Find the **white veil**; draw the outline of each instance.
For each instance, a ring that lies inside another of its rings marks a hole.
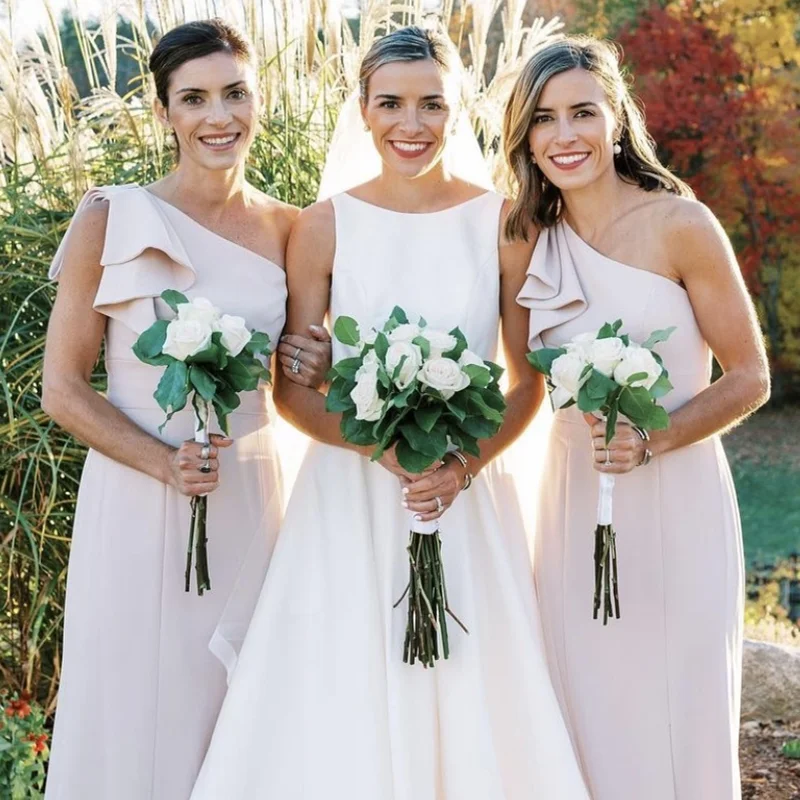
[[[370,133],[365,131],[360,111],[360,100],[358,92],[353,92],[342,106],[331,142],[323,171],[317,198],[321,201],[366,182],[378,176],[381,171],[381,160]],[[443,164],[450,174],[488,190],[494,189],[491,173],[469,121],[467,111],[462,108],[453,130],[448,137],[443,155]]]

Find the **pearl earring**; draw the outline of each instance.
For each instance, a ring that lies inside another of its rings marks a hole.
[[[620,155],[622,151],[621,145],[617,142],[615,142],[613,147],[613,151],[614,155]]]
[[[530,151],[531,159],[531,163],[535,165],[536,165],[537,162],[535,157],[532,151]]]

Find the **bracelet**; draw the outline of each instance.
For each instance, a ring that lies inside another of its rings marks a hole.
[[[644,442],[650,442],[650,437],[648,431],[638,426],[632,426],[633,429],[641,439]],[[642,459],[636,466],[645,466],[649,464],[653,456],[652,452],[649,448],[645,448]]]
[[[469,472],[467,458],[458,450],[453,450],[447,454],[454,456],[465,469],[466,470],[463,485],[461,490],[463,491],[469,488],[473,481],[473,475]]]
[[[648,431],[638,426],[632,426],[633,430],[638,434],[642,441],[646,442],[650,441],[650,436]]]

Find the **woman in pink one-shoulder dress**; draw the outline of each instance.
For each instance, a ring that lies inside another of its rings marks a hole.
[[[606,451],[603,423],[572,408],[557,411],[551,428],[538,520],[535,569],[549,661],[559,698],[594,800],[732,800],[739,797],[738,744],[742,618],[742,548],[735,494],[719,435],[766,400],[770,380],[758,326],[727,238],[712,214],[692,197],[691,190],[661,165],[621,75],[615,50],[596,39],[574,38],[557,41],[535,53],[516,82],[505,116],[506,154],[520,187],[506,230],[513,238],[533,221],[541,231],[518,302],[530,309],[530,347],[561,346],[575,336],[622,318],[625,332],[641,343],[653,330],[676,327],[669,341],[658,346],[675,388],[663,401],[670,414],[670,428],[647,440],[624,422]],[[592,618],[593,554],[599,472],[615,473],[614,521],[617,532],[621,618],[606,625]],[[722,368],[722,378],[710,385],[712,352]]]
[[[163,370],[139,362],[130,349],[143,329],[172,313],[159,296],[166,288],[209,299],[225,313],[243,316],[250,327],[267,332],[276,343],[285,319],[286,281],[282,265],[287,237],[296,210],[259,193],[244,181],[244,163],[254,132],[259,108],[251,49],[235,30],[215,21],[180,26],[163,36],[152,57],[160,118],[173,129],[181,157],[176,171],[149,188],[132,185],[94,189],[85,196],[50,271],[61,282],[48,334],[42,405],[55,420],[91,447],[82,476],[73,534],[67,590],[63,665],[46,797],[50,800],[186,800],[199,769],[226,689],[225,661],[244,632],[218,627],[236,584],[236,619],[245,621],[257,598],[281,518],[280,480],[265,389],[243,394],[240,407],[229,417],[231,439],[216,436],[207,455],[195,442],[192,410],[180,411],[159,434],[164,415],[152,396]],[[184,591],[183,578],[191,496],[210,491],[208,521],[212,590],[201,597]],[[103,397],[88,382],[103,340],[109,389]],[[307,355],[301,354],[303,380],[311,379]],[[210,473],[202,471],[206,454]]]

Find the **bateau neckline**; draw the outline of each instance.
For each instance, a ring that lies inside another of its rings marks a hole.
[[[285,273],[285,269],[272,260],[220,234],[199,222],[176,206],[155,194],[147,188],[141,185],[135,184],[136,188],[140,189],[157,201],[173,210],[202,230],[214,237],[268,264]]]
[[[594,255],[610,263],[634,272],[653,277],[669,284],[688,296],[688,292],[686,288],[677,282],[666,276],[656,272],[627,264],[604,254],[597,250],[578,234],[566,220],[562,219],[560,223],[568,231],[586,248]]]
[[[399,211],[383,207],[356,197],[348,192],[341,193],[349,199],[374,210],[396,215],[410,217],[422,217],[433,216],[447,213],[462,208],[485,198],[496,193],[491,190],[487,190],[478,195],[455,205],[434,211],[422,212],[413,212]]]

